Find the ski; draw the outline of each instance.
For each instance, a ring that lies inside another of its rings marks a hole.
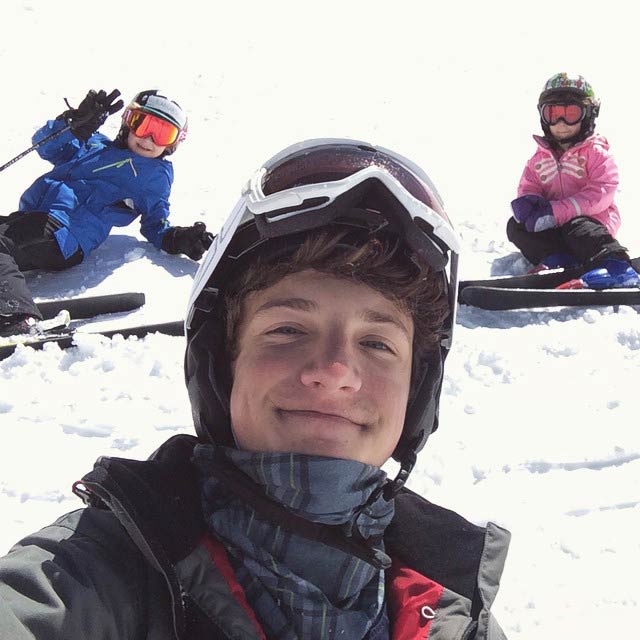
[[[520,288],[511,288],[473,285],[465,287],[460,293],[459,299],[461,303],[489,310],[531,309],[539,307],[633,305],[640,305],[640,289],[611,289],[605,290],[583,289],[570,289],[564,290],[541,288],[528,289]]]
[[[184,336],[184,324],[183,320],[154,324],[147,324],[131,327],[98,331],[90,331],[70,330],[31,337],[28,336],[14,343],[0,345],[0,361],[12,355],[20,344],[38,350],[42,349],[46,344],[55,343],[62,349],[66,349],[74,345],[74,340],[77,335],[100,335],[110,338],[120,334],[125,338],[132,336],[142,337],[155,332],[173,336]]]
[[[495,289],[499,288],[518,289],[554,289],[568,281],[580,277],[585,271],[585,266],[564,269],[545,270],[537,273],[512,276],[504,276],[474,280],[462,280],[459,284],[459,302],[466,304],[472,304],[464,301],[463,291],[470,287],[489,287]],[[640,256],[631,261],[633,268],[640,272]]]
[[[131,311],[139,308],[145,304],[145,294],[137,292],[125,292],[121,293],[72,298],[64,298],[48,301],[38,302],[37,305],[44,319],[54,318],[62,310],[67,310],[73,319],[86,319],[103,314]]]

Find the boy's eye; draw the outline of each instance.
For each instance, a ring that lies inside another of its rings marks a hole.
[[[388,346],[385,342],[377,340],[367,340],[360,343],[373,349],[393,353],[392,349]]]
[[[293,335],[303,333],[298,329],[291,326],[282,326],[269,331],[270,334]]]

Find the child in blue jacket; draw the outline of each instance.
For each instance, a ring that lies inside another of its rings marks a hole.
[[[37,148],[40,156],[53,164],[53,169],[36,180],[22,195],[17,212],[0,218],[0,336],[34,332],[41,315],[25,282],[23,272],[34,269],[61,270],[78,264],[94,249],[104,242],[114,226],[127,226],[139,217],[143,236],[158,248],[172,254],[184,254],[198,261],[213,240],[204,223],[198,222],[190,227],[172,227],[169,222],[169,197],[173,179],[173,167],[167,158],[186,137],[187,117],[179,105],[156,90],[143,91],[136,95],[124,112],[120,130],[114,141],[96,131],[105,120],[124,105],[117,90],[108,95],[104,92],[91,90],[76,109],[70,108],[36,132],[32,140],[36,144],[52,134],[61,132]]]

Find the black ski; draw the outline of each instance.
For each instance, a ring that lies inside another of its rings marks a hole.
[[[554,289],[560,285],[572,279],[579,278],[585,271],[585,267],[576,267],[575,268],[548,270],[533,274],[528,274],[513,276],[496,277],[492,278],[475,280],[464,280],[459,283],[459,302],[465,304],[472,304],[469,302],[465,302],[463,295],[464,290],[469,287],[483,287],[498,288],[521,289]],[[632,259],[632,265],[636,271],[640,271],[640,257]]]
[[[73,298],[66,298],[36,303],[44,319],[55,317],[60,310],[66,309],[74,320],[91,318],[97,315],[130,311],[139,308],[145,304],[145,294],[137,292],[125,292],[121,293]]]
[[[19,343],[37,350],[42,349],[45,344],[56,343],[62,350],[73,346],[75,335],[101,335],[111,338],[116,335],[121,335],[126,338],[132,336],[142,337],[148,334],[157,332],[173,336],[179,336],[184,335],[184,322],[180,320],[155,324],[148,324],[131,327],[100,331],[82,331],[72,330],[58,334],[52,334],[31,338]],[[15,343],[0,346],[0,361],[12,355],[19,345]]]
[[[485,309],[492,310],[528,309],[540,307],[621,305],[640,305],[640,289],[612,289],[599,291],[591,289],[572,289],[564,290],[540,288],[532,289],[496,287],[484,286],[467,286],[460,293],[459,299],[461,303]]]

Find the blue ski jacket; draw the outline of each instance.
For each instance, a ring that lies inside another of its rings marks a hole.
[[[54,165],[52,170],[38,178],[22,195],[18,210],[47,212],[62,224],[63,228],[56,232],[56,238],[64,256],[69,258],[80,246],[85,256],[105,241],[114,226],[124,227],[140,217],[142,235],[160,250],[163,235],[169,228],[169,197],[173,179],[173,166],[167,159],[145,158],[127,149],[120,148],[106,136],[95,132],[85,144],[68,130],[36,149],[40,156]],[[33,144],[66,126],[63,120],[51,120],[33,135]]]

